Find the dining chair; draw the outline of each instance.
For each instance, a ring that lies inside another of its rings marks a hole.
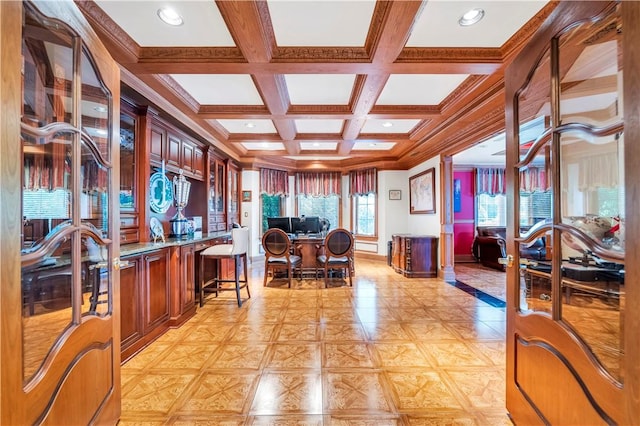
[[[288,281],[288,287],[291,288],[291,281],[293,273],[296,269],[301,273],[302,257],[291,253],[291,242],[288,235],[282,230],[273,227],[265,232],[262,239],[262,245],[265,252],[265,260],[264,281],[263,286],[267,286],[267,277],[270,271],[275,277],[275,271],[282,270],[287,271]]]
[[[242,307],[242,301],[240,291],[243,287],[247,289],[248,298],[251,298],[248,282],[247,263],[247,254],[249,243],[249,229],[246,227],[232,229],[232,240],[231,244],[220,244],[209,247],[201,252],[200,271],[201,282],[200,289],[200,306],[204,306],[204,297],[206,292],[216,292],[216,297],[220,291],[235,291],[237,299],[238,307]],[[221,278],[221,259],[233,259],[234,263],[234,275],[233,279]],[[215,276],[209,279],[205,279],[205,261],[214,259],[216,263]],[[240,261],[243,265],[244,279],[240,281]],[[220,283],[234,283],[235,287],[222,287]]]
[[[316,271],[316,280],[319,270],[324,270],[325,287],[328,287],[328,283],[329,271],[333,269],[339,269],[346,270],[349,280],[349,285],[352,286],[352,277],[353,259],[352,254],[354,241],[351,232],[343,228],[338,228],[329,232],[325,240],[324,247],[324,254],[317,256]]]

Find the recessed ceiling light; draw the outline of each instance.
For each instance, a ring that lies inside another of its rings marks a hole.
[[[479,8],[474,8],[465,13],[458,21],[460,26],[470,26],[478,22],[483,18],[485,13],[483,9]]]
[[[369,143],[369,147],[375,147],[376,145],[376,143]]]
[[[392,127],[393,125],[393,123],[387,121],[387,122],[382,123],[382,126],[386,128]]]
[[[108,134],[107,130],[103,129],[96,129],[95,133],[98,135],[106,135]]]
[[[98,112],[103,113],[107,112],[107,108],[103,106],[97,106],[93,108],[93,109]]]
[[[313,147],[318,147],[321,145],[319,143],[315,142],[313,143]]]
[[[268,143],[267,142],[263,142],[262,141],[261,146],[265,148],[268,147]]]
[[[245,127],[248,128],[254,128],[255,126],[255,124],[251,122],[249,122],[245,124]]]
[[[174,9],[167,7],[163,7],[157,11],[159,18],[164,22],[169,25],[175,26],[179,26],[183,24],[183,19]]]

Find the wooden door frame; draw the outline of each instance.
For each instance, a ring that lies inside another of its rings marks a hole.
[[[634,142],[640,138],[640,57],[637,53],[637,47],[640,42],[640,30],[636,24],[640,19],[640,2],[621,2],[623,29],[623,92],[625,133],[624,155],[625,161],[625,218],[626,222],[625,305],[631,307],[640,305],[640,288],[636,285],[640,279],[640,267],[636,254],[640,248],[640,221],[637,217],[635,197],[640,179],[640,149]],[[517,109],[516,94],[553,36],[576,20],[576,16],[593,16],[611,6],[612,2],[562,2],[540,28],[523,52],[506,71],[506,133],[508,146],[514,146],[518,120],[514,113]],[[623,424],[636,424],[640,416],[640,335],[640,316],[628,308],[624,313],[624,384],[621,389],[608,389],[622,399],[620,403],[622,412],[616,420]],[[515,367],[507,362],[507,407],[517,420],[524,423],[537,423],[541,421],[515,385]],[[514,359],[515,343],[513,338],[515,331],[515,320],[518,313],[518,294],[519,272],[517,267],[507,268],[507,359]],[[507,253],[516,253],[513,229],[519,218],[515,215],[515,170],[510,165],[517,163],[516,149],[507,149],[506,174],[508,200],[507,207]],[[567,405],[571,397],[567,396]],[[595,389],[602,392],[607,390]]]

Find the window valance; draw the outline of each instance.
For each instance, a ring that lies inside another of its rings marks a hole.
[[[357,196],[372,194],[377,194],[377,168],[368,168],[370,169],[359,170],[350,172],[350,196],[358,195]]]
[[[295,174],[296,190],[297,195],[301,195],[317,197],[337,195],[341,195],[341,172],[299,172]]]
[[[505,168],[476,168],[477,182],[477,194],[486,194],[491,196],[500,195],[498,194],[504,195],[506,191],[505,176]]]
[[[289,187],[288,174],[286,171],[264,168],[260,168],[260,190],[261,194],[265,194],[271,196],[289,196]]]
[[[549,188],[549,184],[547,176],[547,172],[544,168],[536,167],[528,167],[527,169],[520,171],[520,191],[528,193],[536,192],[546,192]]]

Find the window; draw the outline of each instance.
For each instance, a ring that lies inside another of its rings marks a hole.
[[[479,194],[477,197],[477,226],[506,226],[506,196],[501,194],[493,196],[485,194]]]
[[[263,234],[268,228],[267,219],[269,217],[276,217],[283,216],[283,197],[279,195],[273,195],[261,194],[262,223],[262,230]]]
[[[329,229],[334,229],[339,227],[339,204],[340,198],[336,195],[316,197],[300,195],[297,197],[298,201],[298,216],[316,216],[328,219],[330,223]]]
[[[362,236],[376,236],[376,194],[369,194],[367,195],[358,195],[353,197],[354,203],[355,221],[354,219],[355,227],[355,234]]]

